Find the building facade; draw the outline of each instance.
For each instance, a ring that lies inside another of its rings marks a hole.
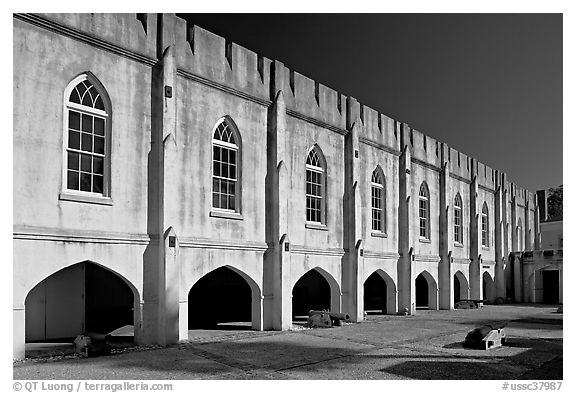
[[[14,214],[14,269],[13,284],[14,358],[23,358],[25,342],[70,338],[84,331],[109,331],[123,325],[133,325],[136,342],[165,345],[187,339],[189,328],[227,321],[248,320],[253,330],[291,329],[293,318],[316,307],[349,313],[354,321],[362,321],[366,309],[392,314],[419,309],[451,309],[459,299],[523,299],[511,252],[539,250],[539,215],[536,196],[508,180],[506,173],[489,167],[416,130],[300,74],[280,62],[267,59],[170,14],[14,14]]]

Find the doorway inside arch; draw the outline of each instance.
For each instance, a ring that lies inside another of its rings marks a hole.
[[[461,299],[460,293],[461,289],[460,287],[460,283],[459,279],[455,276],[454,277],[454,304],[458,303]]]
[[[246,330],[250,330],[252,325],[252,291],[250,286],[242,276],[228,267],[220,267],[208,273],[195,283],[188,294],[188,329]]]
[[[317,271],[313,269],[304,274],[296,283],[293,288],[292,295],[292,317],[294,321],[301,321],[307,319],[309,310],[329,310],[331,305],[331,290],[330,285],[326,279]]]
[[[25,302],[25,312],[26,325],[25,334],[26,342],[72,342],[77,335],[87,332],[106,334],[122,327],[127,332],[126,336],[133,339],[134,311],[135,302],[133,289],[119,276],[113,272],[94,263],[88,262],[82,262],[63,269],[49,276],[34,287],[27,296]]]
[[[415,283],[416,295],[416,308],[423,309],[429,309],[429,287],[427,279],[425,278],[423,274],[419,274],[416,279]]]
[[[377,272],[373,272],[364,283],[364,311],[368,314],[387,314],[387,286],[385,281]]]
[[[483,275],[483,300],[493,301],[494,299],[494,282],[492,278],[488,272],[484,272]]]

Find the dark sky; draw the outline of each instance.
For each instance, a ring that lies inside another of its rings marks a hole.
[[[288,67],[381,112],[455,148],[494,168],[506,171],[510,180],[533,191],[562,184],[562,14],[187,14],[189,21],[262,55],[281,61]]]

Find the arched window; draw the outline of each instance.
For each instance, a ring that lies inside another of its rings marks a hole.
[[[325,186],[326,167],[324,158],[318,146],[314,146],[309,152],[306,162],[306,222],[325,224],[325,207],[326,203]]]
[[[239,132],[232,119],[225,117],[218,121],[215,127],[212,140],[213,160],[213,175],[212,204],[213,208],[223,210],[234,212],[240,212],[240,192],[241,144]]]
[[[454,242],[459,244],[463,244],[463,233],[462,222],[463,224],[462,215],[462,200],[459,193],[455,196],[454,205]]]
[[[372,230],[377,232],[386,233],[386,190],[383,172],[379,166],[372,172],[371,185],[372,217]]]
[[[110,196],[110,151],[111,107],[109,99],[103,86],[90,74],[82,74],[73,80],[65,90],[64,138],[65,150],[65,174],[64,189],[73,193],[84,194],[92,194],[98,196]]]
[[[481,236],[482,246],[487,247],[488,247],[489,243],[489,230],[488,209],[486,203],[484,203],[483,206],[481,216]]]
[[[419,232],[420,238],[429,239],[430,237],[430,205],[428,188],[425,182],[420,186],[419,195]]]
[[[523,229],[522,222],[521,218],[518,219],[517,232],[517,251],[523,251],[524,247]]]

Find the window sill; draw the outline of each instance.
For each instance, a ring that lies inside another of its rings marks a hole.
[[[419,240],[419,242],[424,243],[431,243],[431,240],[427,238],[420,237]]]
[[[209,214],[210,217],[221,218],[237,220],[243,220],[243,216],[239,213],[230,211],[226,211],[212,210]]]
[[[455,242],[454,243],[454,247],[464,248],[462,247],[464,247],[463,243]]]
[[[387,238],[387,234],[385,232],[377,231],[372,231],[371,234],[372,238],[373,237]]]
[[[86,203],[104,205],[109,205],[109,206],[113,205],[113,200],[109,197],[100,196],[92,195],[83,195],[64,192],[59,193],[59,200]]]
[[[306,222],[305,227],[308,229],[319,230],[324,231],[328,231],[327,226],[324,224],[313,222]]]

